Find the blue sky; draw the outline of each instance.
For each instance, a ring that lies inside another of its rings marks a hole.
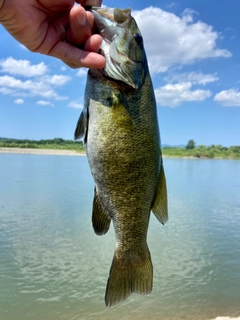
[[[120,0],[114,1],[109,0],[103,3],[109,7],[131,7],[135,17],[142,32],[156,95],[160,130],[162,143],[171,145],[186,144],[189,139],[194,139],[198,145],[222,144],[226,146],[240,145],[240,24],[239,20],[240,8],[240,2],[235,0],[212,0],[153,1],[149,2],[136,0],[130,1]],[[0,24],[0,137],[7,137],[19,139],[45,139],[59,137],[66,139],[72,139],[76,124],[82,107],[86,77],[86,69],[73,70],[57,59],[30,52],[13,39]]]

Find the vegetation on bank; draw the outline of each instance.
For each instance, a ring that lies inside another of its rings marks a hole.
[[[240,146],[232,146],[228,148],[221,145],[213,145],[209,146],[201,145],[196,146],[195,140],[189,140],[185,147],[174,147],[166,146],[162,148],[163,156],[170,157],[186,157],[203,158],[207,158],[214,159],[212,158],[233,159],[240,159]],[[35,148],[39,149],[66,150],[73,150],[81,153],[85,151],[82,141],[65,140],[60,138],[51,139],[45,140],[24,140],[8,139],[0,138],[0,147],[17,148]]]
[[[240,146],[232,146],[228,148],[221,145],[213,145],[209,146],[201,145],[196,146],[196,144],[193,140],[189,140],[186,146],[184,147],[164,147],[162,150],[163,155],[169,157],[186,157],[203,158],[215,159],[213,158],[232,159],[240,159]]]
[[[60,138],[51,139],[43,140],[28,140],[26,139],[22,140],[10,139],[6,139],[2,138],[1,140],[0,138],[0,147],[17,148],[31,148],[42,149],[63,150],[73,150],[79,152],[84,152],[85,150],[82,141],[65,140]]]

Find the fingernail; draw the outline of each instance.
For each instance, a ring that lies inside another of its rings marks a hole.
[[[86,24],[86,16],[85,12],[81,12],[81,13],[77,15],[77,18],[78,24],[82,26]]]

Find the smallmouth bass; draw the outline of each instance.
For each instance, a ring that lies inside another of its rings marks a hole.
[[[168,219],[167,206],[167,191],[160,145],[160,138],[157,118],[156,103],[141,33],[131,13],[131,9],[103,8],[92,7],[91,11],[94,16],[96,27],[103,40],[100,52],[106,59],[106,66],[101,70],[89,69],[88,74],[85,95],[84,108],[79,118],[75,132],[75,139],[83,138],[90,167],[95,183],[92,217],[92,223],[96,234],[103,235],[108,231],[112,219],[116,236],[116,247],[106,289],[105,300],[106,306],[113,306],[125,299],[133,292],[147,295],[152,291],[153,269],[150,253],[147,244],[147,234],[151,210],[163,225]]]

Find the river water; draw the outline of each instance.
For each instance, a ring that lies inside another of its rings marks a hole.
[[[125,301],[113,308],[106,308],[104,302],[105,288],[115,246],[115,237],[113,228],[104,236],[100,237],[94,234],[91,224],[91,210],[94,185],[85,156],[79,157],[40,155],[0,154],[0,320],[54,320],[58,319],[75,320],[116,320],[162,319],[166,320],[189,319],[214,319],[219,316],[240,317],[240,161],[222,160],[164,159],[165,172],[167,178],[169,201],[169,221],[164,227],[152,215],[149,228],[148,238],[154,269],[154,285],[152,295],[144,296],[133,294]]]

